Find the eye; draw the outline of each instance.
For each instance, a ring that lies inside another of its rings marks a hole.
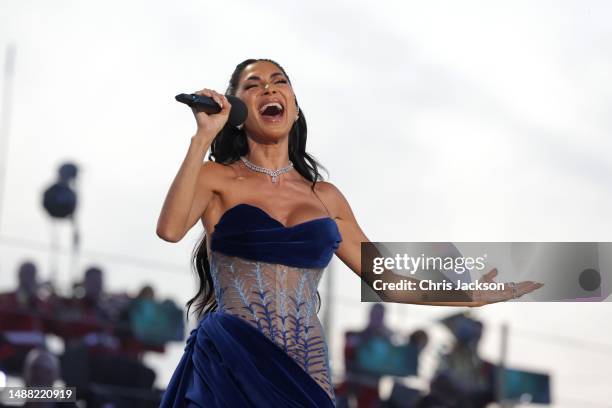
[[[247,85],[243,88],[246,90],[250,89],[251,88],[257,86],[253,84],[250,85]]]
[[[285,79],[281,80],[280,80],[275,83],[287,83],[287,80],[283,80]]]

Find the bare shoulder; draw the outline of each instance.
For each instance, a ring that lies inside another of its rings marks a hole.
[[[345,211],[346,207],[348,203],[346,199],[340,190],[340,189],[330,182],[324,181],[320,181],[315,184],[315,190],[319,196],[323,201],[331,212],[336,215],[340,214]]]
[[[330,199],[337,198],[341,193],[339,189],[335,185],[330,182],[324,181],[318,181],[315,185],[315,191],[320,194]]]
[[[215,190],[224,185],[230,180],[235,177],[236,172],[232,165],[221,164],[213,161],[205,161],[202,166],[200,172],[199,182],[210,188]]]
[[[231,171],[230,170],[228,165],[221,164],[217,162],[209,160],[208,160],[203,163],[202,168],[202,174],[213,175],[221,175],[225,172]]]

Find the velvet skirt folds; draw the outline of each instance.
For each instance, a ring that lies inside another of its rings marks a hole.
[[[164,394],[161,405],[162,408],[203,407],[223,408],[254,407],[334,407],[335,405],[323,388],[288,355],[279,347],[255,328],[240,318],[224,312],[215,311],[205,315],[196,329],[191,332],[183,355]]]

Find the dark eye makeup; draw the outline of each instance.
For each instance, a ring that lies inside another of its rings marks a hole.
[[[247,90],[258,85],[253,84],[248,84],[250,85],[245,85],[243,89]],[[276,84],[281,83],[288,83],[288,81],[284,79],[282,79],[275,82]]]

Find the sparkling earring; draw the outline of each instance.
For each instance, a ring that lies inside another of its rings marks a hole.
[[[299,114],[300,110],[298,105],[297,110],[297,112],[295,120],[296,122],[299,118]]]

